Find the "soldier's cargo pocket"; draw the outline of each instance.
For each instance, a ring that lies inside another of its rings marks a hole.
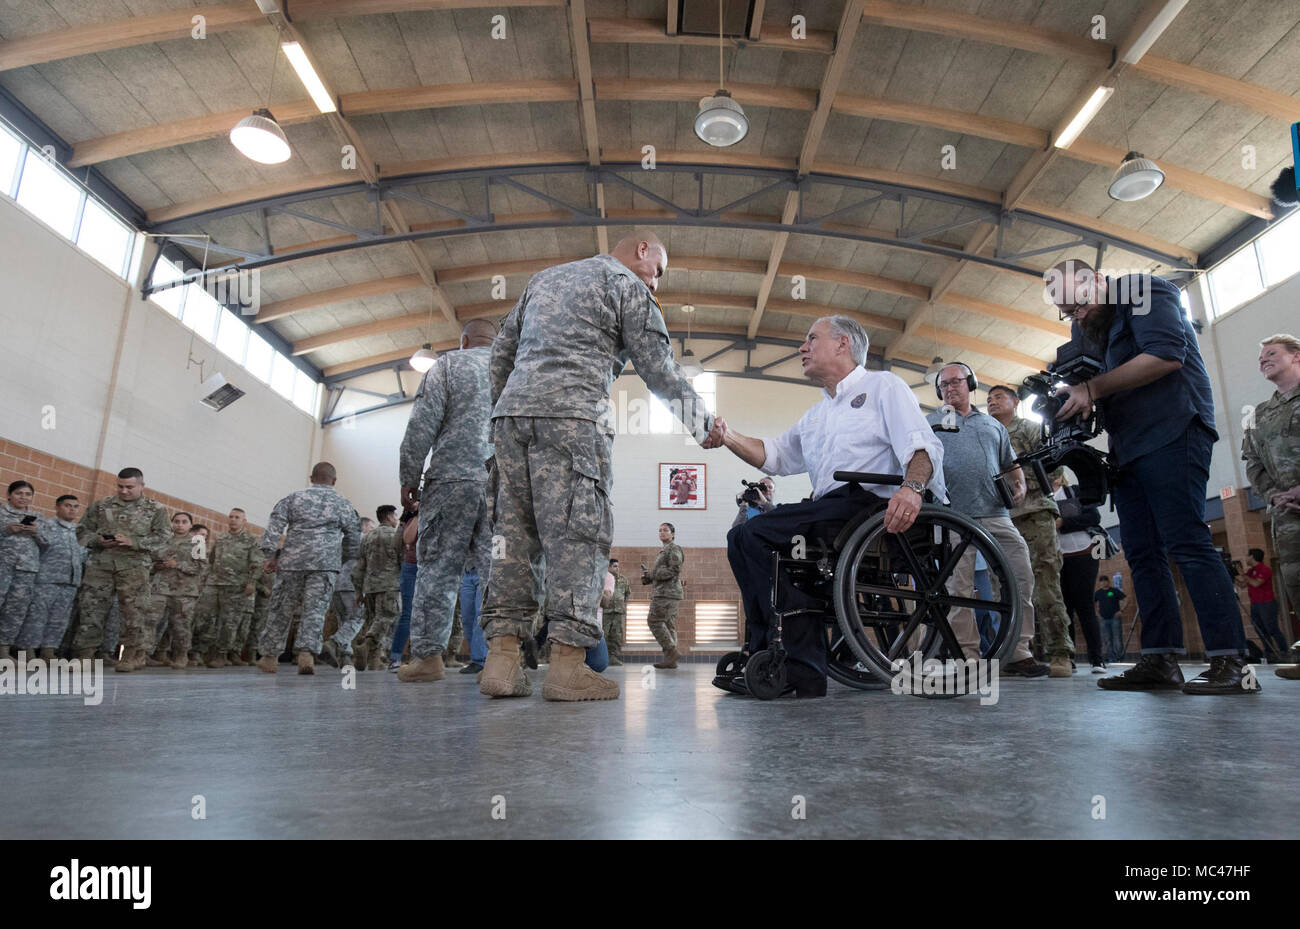
[[[584,452],[574,452],[572,456],[571,485],[571,495],[567,526],[567,537],[602,544],[609,544],[612,540],[612,512],[607,493],[595,456]]]

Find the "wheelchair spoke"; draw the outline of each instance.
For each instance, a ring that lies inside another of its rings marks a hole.
[[[959,544],[940,569],[939,575],[935,580],[935,586],[931,589],[936,590],[943,589],[952,573],[970,545],[973,537],[972,533],[968,531],[961,535]]]
[[[879,585],[863,584],[855,584],[855,591],[860,594],[871,594],[892,599],[920,600],[925,595],[920,591],[914,591],[903,588],[887,587]]]
[[[970,598],[944,595],[936,597],[933,602],[937,606],[946,606],[956,609],[968,608],[977,611],[984,611],[1003,614],[1010,614],[1013,608],[1012,604],[1002,601],[991,601],[974,598]]]
[[[911,573],[915,579],[918,588],[929,585],[930,578],[907,538],[905,532],[890,537],[900,548]]]
[[[927,609],[926,603],[921,603],[911,615],[906,625],[892,642],[886,656],[891,662],[901,656],[907,642],[920,624]]]

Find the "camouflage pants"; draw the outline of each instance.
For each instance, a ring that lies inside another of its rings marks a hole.
[[[270,593],[263,593],[259,590],[255,595],[254,607],[250,619],[250,623],[247,635],[243,644],[244,650],[251,656],[255,657],[257,653],[257,646],[261,633],[265,626],[268,610],[270,597]]]
[[[450,649],[450,634],[456,619],[455,607],[466,565],[476,564],[480,577],[486,577],[490,566],[491,540],[484,481],[456,481],[426,484],[421,495],[417,544],[418,569],[411,610],[410,640],[412,657],[418,660]]]
[[[40,648],[58,648],[70,619],[77,590],[76,586],[69,584],[36,584],[28,614],[13,644],[29,650]]]
[[[115,597],[120,611],[120,643],[128,649],[147,648],[151,643],[153,608],[149,568],[147,564],[127,567],[117,567],[112,564],[97,564],[93,559],[85,568],[78,598],[80,622],[72,647],[77,650],[99,647],[110,643],[105,641],[105,623]]]
[[[681,601],[677,599],[654,596],[651,601],[647,617],[647,624],[657,643],[666,651],[677,647],[677,637],[675,623],[678,610]]]
[[[495,452],[487,491],[494,500],[492,569],[485,590],[482,624],[487,638],[505,635],[527,636],[538,602],[542,602],[551,641],[586,649],[601,641],[601,631],[596,612],[602,594],[612,536],[612,436],[605,435],[594,421],[535,417],[502,417],[491,423]]]
[[[331,600],[331,608],[338,622],[338,628],[331,637],[343,656],[351,656],[353,652],[353,643],[362,629],[365,622],[365,617],[357,602],[357,596],[355,590],[334,591]]]
[[[322,646],[322,633],[324,620],[338,571],[297,571],[281,569],[277,572],[269,603],[267,620],[258,643],[258,652],[264,656],[279,656],[286,647],[292,618],[300,612],[300,617],[295,644],[295,651],[308,651],[314,655],[319,654]]]
[[[1286,592],[1290,610],[1300,619],[1300,514],[1275,514],[1272,518],[1272,533],[1275,550],[1279,558],[1281,579]],[[1300,637],[1300,626],[1292,626],[1293,637]]]
[[[454,615],[453,622],[446,648],[444,650],[445,653],[454,657],[459,654],[462,645],[464,641],[464,629],[458,610]]]
[[[365,595],[365,627],[363,636],[368,656],[388,656],[397,624],[401,614],[400,591],[381,591]]]
[[[194,649],[204,654],[215,649],[224,652],[234,649],[234,637],[241,626],[247,628],[247,616],[253,609],[254,594],[244,592],[244,588],[239,586],[207,584],[199,598],[197,610],[204,619],[194,631],[193,640]]]
[[[169,634],[170,642],[169,652],[174,655],[183,656],[190,650],[193,636],[193,619],[198,598],[184,596],[155,594],[155,601],[156,618],[154,627],[156,631],[153,642],[155,648],[163,642],[164,636]]]
[[[1040,639],[1044,653],[1049,657],[1072,657],[1074,652],[1073,643],[1069,636],[1069,621],[1060,585],[1060,573],[1063,563],[1055,523],[1056,516],[1048,509],[1018,516],[1012,521],[1028,546],[1034,581],[1032,599],[1036,632]]]
[[[17,570],[8,565],[0,564],[0,644],[10,645],[14,644],[30,609],[36,585],[37,572]]]
[[[604,611],[602,617],[602,625],[604,637],[607,643],[610,658],[621,658],[621,652],[624,642],[624,634],[625,614],[622,612]]]

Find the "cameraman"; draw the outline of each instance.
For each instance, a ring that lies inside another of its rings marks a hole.
[[[756,487],[749,486],[737,499],[739,511],[731,526],[733,529],[753,517],[767,513],[775,506],[774,499],[774,481],[769,477],[764,477]]]
[[[1072,324],[1073,338],[1085,337],[1097,347],[1104,362],[1103,373],[1084,383],[1060,388],[1058,421],[1080,414],[1090,418],[1095,403],[1109,436],[1112,464],[1119,470],[1112,496],[1118,511],[1123,542],[1142,618],[1141,657],[1132,669],[1097,681],[1106,690],[1143,690],[1181,687],[1184,693],[1219,695],[1257,692],[1258,685],[1245,675],[1245,640],[1238,600],[1225,566],[1216,554],[1204,514],[1211,448],[1216,439],[1211,388],[1192,325],[1181,309],[1178,290],[1166,280],[1146,274],[1111,279],[1081,260],[1066,260],[1044,274],[1047,297]],[[1175,656],[1185,652],[1181,616],[1168,561],[1170,554],[1178,564],[1194,607],[1211,667],[1186,684]]]

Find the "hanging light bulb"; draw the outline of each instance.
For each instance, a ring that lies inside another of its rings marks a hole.
[[[931,364],[925,369],[925,375],[927,379],[932,379],[940,373],[945,365],[943,358],[937,355],[933,357]]]
[[[720,89],[714,96],[702,98],[699,105],[700,109],[694,123],[695,134],[703,141],[715,147],[728,147],[737,143],[744,139],[748,131],[749,123],[740,104],[735,101],[727,91]]]
[[[1147,197],[1161,186],[1165,178],[1165,174],[1155,162],[1135,151],[1129,151],[1114,175],[1108,191],[1110,197],[1119,201],[1132,202]]]
[[[437,360],[438,356],[436,352],[432,350],[431,343],[426,343],[412,355],[409,361],[412,368],[416,371],[422,374],[427,372]]]
[[[253,114],[242,119],[230,131],[230,141],[243,154],[252,160],[262,164],[278,164],[287,161],[291,154],[291,150],[283,131],[267,108],[259,108]]]
[[[703,367],[698,363],[692,350],[684,344],[680,366],[684,374],[690,379],[704,373]],[[690,323],[691,317],[695,310],[694,305],[686,304],[681,307],[683,313],[687,314],[688,324],[687,340],[689,340],[691,328]]]

